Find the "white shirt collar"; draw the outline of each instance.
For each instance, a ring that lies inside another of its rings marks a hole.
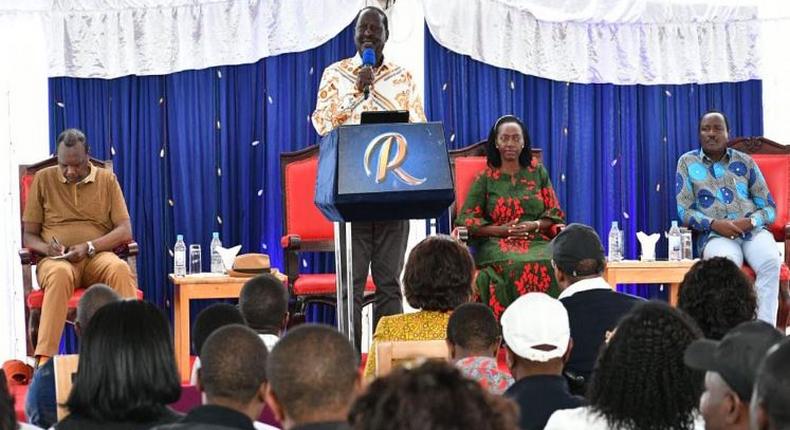
[[[560,293],[558,299],[570,297],[575,294],[581,292],[599,289],[606,289],[611,290],[612,288],[603,277],[594,277],[596,278],[583,279],[571,285]]]

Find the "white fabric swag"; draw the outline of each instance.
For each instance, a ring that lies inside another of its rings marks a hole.
[[[660,0],[424,0],[425,18],[433,37],[442,45],[455,52],[467,55],[481,62],[535,76],[561,81],[584,83],[644,84],[671,84],[733,82],[760,78],[758,41],[760,30],[757,2]]]
[[[48,13],[49,27],[49,76],[66,76],[88,78],[112,78],[131,74],[140,75],[167,74],[183,70],[250,63],[265,57],[311,49],[328,41],[351,22],[360,8],[364,6],[364,0],[54,0]]]

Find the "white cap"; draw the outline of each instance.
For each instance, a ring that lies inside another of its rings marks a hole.
[[[567,349],[570,338],[570,332],[568,314],[561,302],[543,293],[529,293],[520,297],[507,308],[501,318],[503,337],[508,347],[518,356],[531,361],[544,362],[563,356]]]

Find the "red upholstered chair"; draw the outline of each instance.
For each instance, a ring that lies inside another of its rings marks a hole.
[[[777,241],[784,244],[784,258],[780,274],[780,302],[777,326],[783,328],[787,326],[788,314],[790,310],[790,250],[790,146],[781,145],[763,137],[742,137],[731,141],[729,146],[740,151],[750,154],[759,167],[767,183],[776,204],[776,219],[769,229]],[[750,279],[755,280],[755,273],[747,264],[741,267]]]
[[[334,252],[334,237],[333,224],[325,218],[314,203],[318,156],[318,146],[314,145],[295,152],[281,153],[280,160],[283,202],[283,223],[284,235],[280,241],[285,255],[285,272],[288,277],[288,288],[290,296],[296,299],[297,307],[291,315],[302,315],[308,303],[322,303],[334,306],[336,302],[335,273],[307,274],[300,274],[299,268],[300,262],[299,253],[303,251],[308,252]],[[373,302],[375,289],[372,278],[368,275],[363,306]]]
[[[27,332],[28,336],[27,343],[28,355],[33,354],[36,345],[42,305],[45,292],[41,290],[32,290],[32,268],[42,256],[27,248],[23,248],[18,251],[23,269],[23,288],[25,300],[25,309],[27,324]],[[28,193],[36,172],[48,167],[57,165],[57,157],[51,157],[35,164],[19,166],[20,202],[20,220],[27,202]],[[139,251],[138,244],[132,241],[117,248],[113,251],[128,263],[132,272],[136,275],[136,257]],[[68,323],[73,323],[76,315],[76,307],[85,289],[77,288],[68,303],[69,310],[67,318]],[[90,158],[90,162],[95,166],[112,171],[112,160],[103,161]],[[137,293],[138,300],[143,298],[143,293],[138,288]]]

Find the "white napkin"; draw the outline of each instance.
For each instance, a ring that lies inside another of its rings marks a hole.
[[[636,235],[640,243],[642,252],[641,257],[641,261],[655,261],[655,250],[656,244],[660,237],[660,233],[655,233],[649,235],[639,230]]]
[[[241,248],[241,245],[237,245],[230,248],[225,248],[221,246],[217,247],[217,250],[221,257],[225,268],[227,270],[232,268],[234,260]]]

